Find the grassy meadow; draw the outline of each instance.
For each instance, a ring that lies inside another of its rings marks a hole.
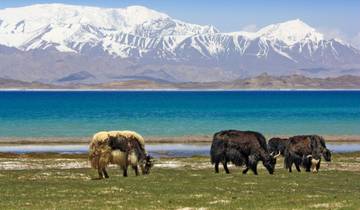
[[[129,170],[129,177],[125,178],[121,176],[120,169],[112,166],[109,170],[110,178],[105,180],[91,180],[98,175],[95,170],[88,168],[82,168],[82,163],[86,163],[86,156],[80,155],[60,155],[56,154],[30,155],[16,155],[4,154],[0,155],[0,164],[19,163],[19,161],[30,162],[40,161],[46,168],[19,169],[15,170],[9,169],[0,171],[0,209],[360,209],[360,153],[351,153],[349,154],[335,154],[332,162],[323,164],[318,174],[294,172],[290,174],[283,169],[281,162],[277,167],[274,175],[269,175],[259,162],[259,176],[254,176],[251,171],[246,175],[241,175],[241,168],[230,167],[231,174],[225,174],[223,170],[218,174],[214,173],[207,157],[175,158],[165,158],[158,160],[150,175],[135,177],[133,171]],[[77,163],[80,168],[66,169],[61,163]],[[52,162],[57,164],[51,167]]]

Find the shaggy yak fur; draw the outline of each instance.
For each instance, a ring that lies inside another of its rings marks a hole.
[[[285,161],[284,159],[285,166],[291,173],[292,169],[292,164],[294,164],[298,172],[300,172],[300,166],[303,166],[307,172],[313,171],[314,173],[318,172],[320,167],[321,157],[322,155],[326,161],[331,161],[331,152],[326,147],[325,141],[321,136],[315,135],[302,135],[300,136],[294,136],[290,138],[286,147],[285,154]]]
[[[99,178],[103,178],[103,174],[107,179],[109,177],[105,169],[108,164],[108,163],[111,158],[111,149],[108,145],[109,136],[107,131],[102,131],[95,134],[94,135],[91,142],[90,141],[89,152],[89,158],[92,167],[98,170]]]
[[[286,147],[288,140],[289,139],[283,138],[273,137],[275,138],[271,138],[268,142],[268,149],[270,153],[274,153],[278,154],[280,152],[281,155],[284,156]]]
[[[92,167],[98,170],[99,178],[100,179],[109,177],[105,167],[110,163],[114,164],[118,164],[123,170],[123,175],[127,177],[127,168],[130,164],[134,170],[136,175],[138,175],[138,165],[140,165],[143,174],[148,174],[152,165],[151,158],[146,152],[145,147],[145,143],[144,139],[140,135],[135,132],[131,131],[111,131],[109,132],[103,131],[95,134],[90,144],[89,157]]]
[[[258,161],[262,161],[264,165],[270,174],[273,174],[276,162],[276,159],[280,154],[275,155],[268,152],[267,147],[266,140],[264,136],[258,132],[248,131],[229,130],[225,130],[214,134],[210,152],[211,158],[211,163],[215,165],[215,172],[218,173],[219,171],[219,163],[222,162],[225,172],[229,173],[227,165],[228,162],[231,162],[237,166],[245,165],[247,167],[242,171],[245,175],[250,168],[256,176],[257,174],[257,167]]]

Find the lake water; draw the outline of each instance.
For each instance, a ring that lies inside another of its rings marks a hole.
[[[59,91],[55,92],[47,91],[0,91],[0,137],[72,137],[89,136],[100,130],[135,130],[145,136],[161,136],[210,135],[220,130],[227,129],[254,130],[273,135],[284,134],[288,135],[303,134],[352,135],[360,135],[360,91],[77,91]]]
[[[147,150],[152,156],[159,157],[179,157],[202,156],[209,156],[210,144],[149,144],[145,146]],[[23,153],[42,153],[46,152],[65,153],[88,153],[88,145],[81,144],[77,145],[6,145],[0,145],[0,152]],[[327,146],[332,152],[337,153],[357,152],[360,151],[360,143],[354,143],[338,144],[328,143]]]

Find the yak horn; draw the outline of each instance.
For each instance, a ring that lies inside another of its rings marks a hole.
[[[312,155],[308,155],[305,157],[309,158],[313,156]]]
[[[273,157],[275,158],[279,157],[281,154],[280,150],[279,153]]]

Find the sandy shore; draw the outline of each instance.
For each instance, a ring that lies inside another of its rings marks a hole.
[[[90,136],[88,137],[0,137],[0,144],[86,144],[90,142],[91,138]],[[208,135],[201,135],[199,136],[190,136],[168,137],[145,137],[147,143],[208,143],[212,141],[212,136]],[[327,142],[360,142],[360,135],[322,135]],[[290,136],[286,135],[266,135],[266,138],[269,139],[272,137],[280,137],[285,138]]]

